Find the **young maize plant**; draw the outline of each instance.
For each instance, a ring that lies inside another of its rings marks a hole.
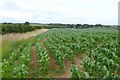
[[[36,44],[37,50],[38,62],[40,66],[39,70],[43,76],[46,76],[48,74],[48,70],[49,58],[47,53],[44,47],[43,49],[38,41]]]
[[[80,73],[80,72],[77,67],[73,64],[71,67],[71,78],[82,78],[81,74]]]
[[[27,44],[23,44],[25,43],[21,44],[17,50],[12,52],[10,57],[9,60],[9,62],[7,59],[3,59],[2,64],[2,77],[9,78],[24,78],[28,75],[29,67],[30,58],[31,52],[31,45],[32,47],[31,43]]]

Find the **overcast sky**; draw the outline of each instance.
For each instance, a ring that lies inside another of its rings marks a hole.
[[[70,23],[74,24],[78,23],[85,24],[96,24],[100,23],[103,24],[107,24],[111,25],[118,24],[118,1],[120,0],[0,0],[0,22],[23,22],[27,21],[35,23]]]

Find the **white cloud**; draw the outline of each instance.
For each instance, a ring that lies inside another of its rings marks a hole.
[[[48,23],[56,22],[63,23],[83,23],[95,24],[99,23],[104,24],[117,24],[118,12],[118,1],[120,0],[0,0],[0,22],[6,21],[17,22],[29,21],[32,22],[38,22],[43,23],[41,22]]]

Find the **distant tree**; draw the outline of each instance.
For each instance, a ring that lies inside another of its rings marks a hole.
[[[24,25],[29,25],[29,22],[25,22]]]
[[[94,26],[99,27],[104,27],[100,24],[97,24]]]
[[[74,25],[72,24],[71,23],[70,28],[74,28]]]
[[[76,27],[76,28],[80,28],[81,26],[81,24],[77,24]]]
[[[6,24],[13,24],[10,22],[8,23]]]
[[[2,24],[7,24],[7,22],[3,22]]]

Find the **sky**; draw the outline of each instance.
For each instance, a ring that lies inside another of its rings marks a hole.
[[[119,6],[118,11],[118,25],[120,25],[120,0],[119,2],[118,5],[119,3],[118,8]]]
[[[26,21],[28,21],[31,23],[60,23],[81,24],[98,24],[113,25],[117,25],[118,23],[118,4],[119,0],[0,0],[0,23],[5,22],[22,23]]]

